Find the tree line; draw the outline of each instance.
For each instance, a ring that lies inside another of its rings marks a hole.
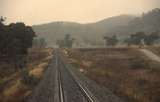
[[[118,39],[120,38],[116,35],[108,36],[103,37],[103,38],[105,41],[105,46],[108,47],[116,46],[117,44],[121,43],[121,45],[125,45],[130,46],[134,45],[135,46],[152,46],[156,44],[157,44],[157,42],[160,38],[160,33],[159,31],[155,31],[153,32],[149,34],[148,34],[144,32],[137,32],[133,34],[130,34],[129,36],[122,40],[123,39]],[[73,39],[70,34],[66,34],[64,38],[65,39],[59,40],[57,40],[56,44],[61,48],[72,48],[73,45],[75,41],[74,37]],[[43,41],[39,41],[42,42],[38,44],[42,45],[45,45],[45,41],[42,40],[44,39],[40,39]]]
[[[134,34],[132,34],[123,41],[123,43],[128,45],[129,46],[134,45],[138,46],[142,46],[146,45],[147,46],[151,46],[157,43],[155,42],[158,41],[160,38],[160,32],[158,31],[156,31],[149,34],[144,33],[146,32],[137,32]],[[112,35],[114,36],[105,36],[104,38],[106,47],[107,46],[113,46],[117,45],[120,41],[116,35]]]

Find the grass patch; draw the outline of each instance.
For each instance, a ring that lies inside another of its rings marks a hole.
[[[130,62],[131,69],[150,69],[150,64],[146,61],[143,59],[141,59],[137,57],[134,58],[130,60],[131,64]]]
[[[3,98],[2,102],[22,102],[22,101],[24,97],[24,95],[28,89],[26,85],[24,84],[19,80],[18,80],[14,82],[13,85],[6,89],[3,93]]]
[[[85,75],[93,80],[99,84],[108,88],[114,93],[118,96],[125,100],[127,102],[160,102],[159,100],[160,90],[160,78],[159,80],[160,74],[160,63],[155,62],[151,61],[148,57],[144,56],[137,48],[108,48],[104,49],[76,49],[68,50],[69,55],[68,57],[72,59],[73,59],[73,62],[71,59],[71,64],[80,69],[86,69],[86,71]],[[74,60],[77,60],[78,62],[77,64],[77,61],[75,65]]]
[[[28,70],[26,70],[22,72],[22,80],[21,78],[22,83],[30,87],[30,88],[34,88],[39,82],[41,80],[33,75],[29,74]]]

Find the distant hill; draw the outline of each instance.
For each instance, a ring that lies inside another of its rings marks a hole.
[[[155,8],[157,9],[154,9],[146,13],[143,13],[141,17],[137,17],[130,21],[127,26],[121,26],[116,28],[112,31],[109,33],[114,33],[118,32],[119,36],[121,34],[123,34],[123,36],[128,36],[126,35],[132,34],[136,32],[144,32],[148,34],[155,31],[160,31],[160,10],[159,8]]]
[[[155,8],[157,9],[154,9],[146,13],[143,13],[141,17],[138,17],[133,20],[129,23],[129,26],[124,29],[127,29],[132,32],[142,31],[147,33],[152,32],[157,30],[160,31],[160,10],[159,8]]]
[[[122,26],[126,26],[129,22],[135,18],[135,17],[128,15],[122,15],[120,16],[112,17],[95,23],[83,24],[72,22],[54,22],[46,24],[39,25],[33,26],[34,31],[38,34],[36,35],[46,38],[49,45],[55,44],[58,39],[62,39],[64,36],[64,35],[69,33],[70,34],[76,39],[76,41],[80,42],[91,43],[97,41],[99,42],[97,43],[101,43],[103,39],[102,39],[103,37],[106,33],[107,32],[115,28],[116,27]]]
[[[102,44],[103,42],[103,38],[106,34],[108,36],[112,35],[116,35],[120,37],[121,38],[123,38],[133,33],[138,31],[151,32],[159,29],[160,27],[160,9],[155,9],[143,15],[141,16],[143,17],[137,17],[129,15],[122,15],[108,18],[98,22],[86,24],[82,24],[73,22],[54,22],[46,24],[38,25],[33,26],[33,28],[39,37],[40,36],[46,38],[47,41],[50,46],[55,45],[56,41],[63,38],[65,34],[70,34],[75,38],[78,43],[92,44],[93,45],[97,44]]]

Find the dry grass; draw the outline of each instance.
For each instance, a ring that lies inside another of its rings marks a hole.
[[[0,102],[22,102],[23,99],[32,93],[32,89],[30,85],[23,83],[21,74],[19,73],[13,73],[13,75],[9,76],[8,77],[8,73],[4,78],[7,79],[14,78],[4,86],[2,92],[0,92]],[[29,76],[32,76],[36,78],[41,79],[43,76],[44,72],[46,69],[48,65],[52,59],[53,55],[53,49],[49,48],[47,49],[30,49],[29,52],[28,58],[27,69],[29,73]]]
[[[42,63],[35,68],[34,68],[31,70],[30,70],[29,74],[35,76],[37,78],[41,78],[43,75],[44,70],[45,72],[45,68],[47,68],[48,64],[49,63],[45,62],[43,63]]]
[[[20,80],[16,80],[10,87],[6,88],[3,92],[3,97],[2,102],[21,102],[25,96],[24,94],[28,91],[29,91],[27,86],[23,84]]]
[[[160,63],[157,63],[152,61],[145,56],[135,48],[111,48],[107,49],[77,49],[68,51],[68,55],[72,60],[69,61],[77,60],[73,62],[70,62],[75,66],[85,70],[85,75],[96,81],[99,84],[108,88],[114,92],[114,93],[122,98],[128,102],[160,102],[160,78],[159,80],[160,75],[160,71],[156,71],[158,70],[156,69],[160,67]],[[86,63],[84,65],[84,62],[88,62]]]

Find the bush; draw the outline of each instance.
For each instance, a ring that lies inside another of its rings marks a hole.
[[[22,71],[22,81],[21,79],[22,83],[25,83],[23,84],[27,85],[31,88],[33,88],[35,86],[39,83],[40,79],[37,78],[32,75],[29,74],[28,70],[24,70],[26,71]]]
[[[4,82],[1,78],[0,81],[0,85],[4,83]]]
[[[142,69],[148,67],[149,67],[149,63],[142,59],[137,58],[133,58],[131,61],[131,68],[134,69]]]

